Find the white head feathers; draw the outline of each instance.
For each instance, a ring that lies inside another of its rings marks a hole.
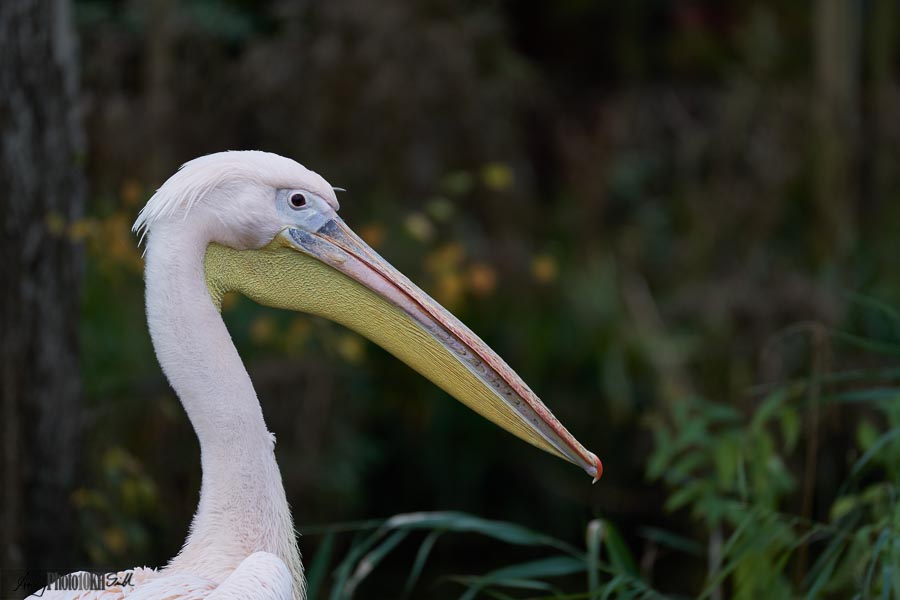
[[[258,151],[226,151],[203,156],[187,162],[158,189],[140,212],[133,226],[133,231],[140,234],[142,241],[148,231],[157,223],[177,217],[185,219],[194,208],[200,205],[216,191],[224,192],[216,198],[226,197],[237,201],[237,207],[232,203],[226,208],[241,209],[241,190],[250,187],[271,189],[274,203],[274,189],[304,189],[315,193],[327,201],[337,210],[339,206],[333,189],[321,176],[292,160],[273,153]],[[260,207],[244,206],[250,211]]]

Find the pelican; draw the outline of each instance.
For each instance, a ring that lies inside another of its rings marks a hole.
[[[519,376],[481,339],[369,247],[339,216],[335,190],[323,177],[288,158],[260,151],[232,151],[207,155],[186,163],[158,189],[141,211],[133,227],[145,242],[146,315],[155,353],[165,375],[178,396],[200,441],[202,477],[199,503],[183,548],[162,570],[132,569],[130,584],[91,594],[45,590],[41,598],[218,599],[305,599],[305,582],[297,538],[274,452],[275,439],[266,426],[256,392],[219,313],[224,294],[234,290],[264,305],[317,315],[346,326],[378,344],[476,412],[533,445],[583,468],[596,481],[602,474],[602,463],[569,433]]]

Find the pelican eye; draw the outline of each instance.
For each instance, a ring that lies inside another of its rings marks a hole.
[[[295,193],[290,196],[289,201],[291,206],[295,209],[299,209],[305,207],[307,203],[307,200],[305,195],[301,193]]]

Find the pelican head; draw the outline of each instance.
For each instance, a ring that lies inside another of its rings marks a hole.
[[[204,267],[207,286],[213,303],[220,307],[224,294],[234,290],[264,305],[318,315],[346,326],[378,344],[476,412],[529,443],[581,467],[596,481],[602,473],[602,463],[567,431],[523,380],[492,350],[468,328],[381,257],[338,217],[339,206],[334,189],[324,178],[289,159],[265,152],[242,151],[213,154],[188,162],[159,189],[140,214],[134,229],[155,235],[156,229],[176,229],[189,220],[198,242],[206,245]]]

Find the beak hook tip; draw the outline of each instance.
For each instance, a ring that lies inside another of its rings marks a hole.
[[[592,484],[596,484],[602,476],[603,472],[603,467],[602,463],[598,457],[592,453],[589,454],[595,464],[593,468],[588,471],[589,475],[593,476]]]

